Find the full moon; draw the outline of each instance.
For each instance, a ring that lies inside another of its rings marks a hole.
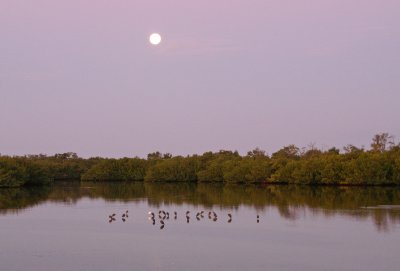
[[[154,45],[158,45],[161,41],[161,37],[160,34],[156,33],[154,33],[150,35],[149,39],[150,43]]]

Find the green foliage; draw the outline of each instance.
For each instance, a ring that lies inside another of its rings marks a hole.
[[[197,181],[197,173],[200,167],[200,163],[199,159],[195,156],[191,157],[186,157],[188,158],[178,157],[170,158],[162,160],[151,166],[148,170],[145,177],[145,181],[173,181],[192,182]]]
[[[138,158],[125,158],[121,159],[109,159],[103,160],[98,163],[83,174],[81,179],[84,181],[140,181],[144,180],[147,165],[146,160]]]
[[[26,171],[26,168],[22,166],[19,160],[9,158],[5,157],[1,157],[0,160],[0,187],[17,187],[22,185],[27,182],[27,181],[29,177]]]
[[[223,165],[223,177],[225,182],[232,183],[248,183],[265,182],[270,174],[270,168],[268,159],[259,157],[256,158],[250,157],[243,158],[227,161]]]
[[[294,145],[290,145],[284,147],[280,150],[274,153],[272,156],[273,159],[295,159],[299,158],[300,153],[300,149],[296,146]]]
[[[199,172],[197,173],[198,181],[203,182],[224,182],[224,163],[233,160],[241,158],[238,153],[224,150],[222,150],[217,153],[213,153],[209,152],[202,155],[206,158],[203,160],[203,166]]]
[[[38,185],[49,184],[52,180],[50,176],[48,168],[39,163],[35,160],[24,158],[20,158],[0,157],[0,187],[18,187],[24,185]]]
[[[384,185],[395,184],[400,185],[400,146],[394,144],[393,137],[385,133],[373,136],[371,147],[369,151],[350,145],[344,146],[344,153],[340,153],[339,149],[333,147],[326,151],[318,150],[314,145],[310,145],[308,149],[301,149],[294,145],[286,146],[269,156],[262,150],[257,148],[242,156],[236,151],[223,150],[185,157],[179,156],[174,157],[169,153],[154,152],[147,155],[147,159],[133,158],[112,159],[94,158],[87,159],[79,158],[76,153],[69,152],[52,156],[38,155],[32,155],[21,157],[10,157],[0,156],[0,187],[14,187],[31,184],[32,185],[47,184],[54,180],[65,180],[72,179],[86,181],[116,181],[181,182],[246,183],[280,183],[318,185]]]

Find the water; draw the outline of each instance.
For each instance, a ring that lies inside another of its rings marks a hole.
[[[255,186],[225,186],[209,184],[192,185],[183,183],[165,184],[134,183],[128,184],[60,183],[48,188],[0,189],[0,270],[198,270],[398,270],[400,265],[400,189],[392,187],[368,188],[351,187]],[[163,228],[157,214],[160,209],[169,211],[170,215]],[[155,226],[148,218],[148,211],[157,212]],[[207,214],[211,210],[217,212],[217,220],[209,219]],[[204,218],[196,219],[196,213],[205,210]],[[109,222],[109,216],[116,212],[115,221]],[[126,221],[122,222],[122,215],[128,210]],[[185,214],[189,209],[190,215],[188,224]],[[176,221],[173,214],[174,210],[178,213]],[[232,214],[232,219],[229,223],[228,212]],[[257,213],[260,218],[257,224]]]

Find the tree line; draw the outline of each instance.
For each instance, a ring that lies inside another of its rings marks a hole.
[[[47,184],[53,181],[62,179],[67,180],[72,179],[84,181],[135,181],[158,182],[197,182],[234,183],[272,183],[295,184],[324,185],[400,185],[400,144],[395,144],[392,136],[386,133],[374,135],[369,150],[351,145],[345,146],[342,151],[336,148],[322,150],[312,146],[301,149],[294,145],[286,146],[271,155],[258,148],[253,150],[242,156],[236,151],[223,150],[216,152],[206,152],[201,155],[175,156],[158,152],[148,154],[147,159],[137,158],[129,158],[113,159],[100,157],[85,159],[79,157],[74,153],[57,154],[53,156],[39,155],[31,155],[20,157],[0,156],[0,186],[19,186],[33,184]]]

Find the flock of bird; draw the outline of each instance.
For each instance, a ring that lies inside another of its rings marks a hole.
[[[160,229],[164,229],[165,225],[165,222],[170,219],[170,215],[169,211],[159,210],[157,214],[151,211],[148,212],[148,219],[152,222],[152,226],[156,224],[156,218],[158,217],[160,225]],[[208,219],[214,221],[215,223],[218,219],[218,214],[214,211],[209,211],[208,214]],[[205,211],[201,211],[196,213],[195,217],[197,221],[199,221],[205,217],[206,213]],[[128,210],[127,210],[123,213],[121,218],[123,222],[126,222],[126,220],[129,216],[128,215]],[[114,213],[110,215],[109,216],[109,223],[116,221],[116,214]],[[187,224],[188,223],[190,223],[190,211],[186,211],[185,216]],[[232,214],[228,212],[228,218],[227,222],[230,223],[232,222]],[[176,220],[178,215],[176,211],[174,211],[173,214],[173,219]],[[257,213],[257,223],[259,223],[259,216]]]

